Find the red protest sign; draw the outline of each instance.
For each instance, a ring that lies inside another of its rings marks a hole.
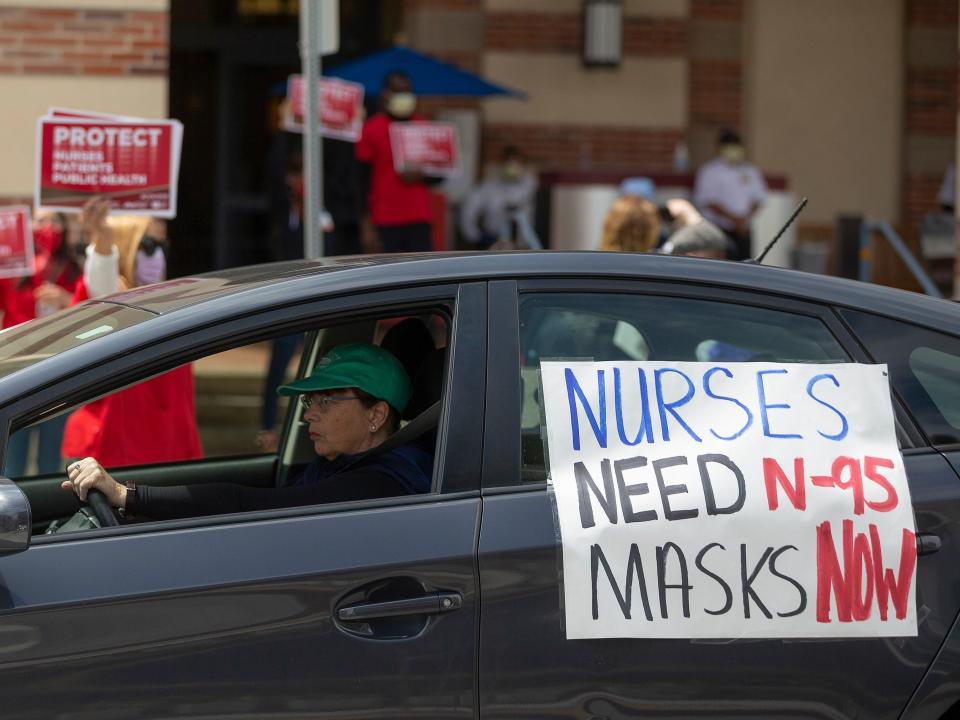
[[[446,177],[459,175],[461,170],[456,126],[444,123],[420,122],[392,122],[390,126],[390,138],[395,168],[399,173],[412,168],[430,175]]]
[[[140,214],[166,218],[175,217],[177,181],[183,125],[176,121],[162,120],[127,121],[45,117],[38,121],[35,203],[39,209],[58,211],[78,211],[91,196],[100,196],[109,200],[111,209],[126,214]]]
[[[19,277],[32,274],[34,270],[34,253],[29,206],[9,206],[0,208],[0,278]]]
[[[362,85],[333,78],[320,78],[319,83],[319,131],[322,136],[354,142],[358,141],[362,130],[364,89]],[[305,114],[305,87],[302,75],[291,75],[288,80],[288,101],[283,122],[285,130],[303,133]]]

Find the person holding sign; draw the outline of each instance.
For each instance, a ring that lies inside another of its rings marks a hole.
[[[401,174],[396,171],[389,127],[394,123],[420,122],[425,119],[415,114],[416,101],[410,77],[401,71],[392,71],[386,76],[380,98],[381,110],[366,121],[356,148],[356,157],[361,163],[363,193],[367,207],[361,230],[363,245],[368,252],[377,249],[387,252],[421,252],[430,250],[433,213],[428,185],[437,183],[441,179],[424,175],[419,169],[407,167]]]
[[[191,365],[184,365],[168,372],[97,400],[74,411],[67,420],[62,447],[62,457],[73,458],[95,455],[111,466],[143,464],[200,458],[203,454],[196,422],[193,379]],[[93,197],[84,206],[81,221],[89,238],[83,279],[74,295],[74,302],[163,280],[166,266],[163,247],[166,243],[166,224],[153,218],[133,217],[107,217],[108,200]]]
[[[6,328],[49,314],[68,306],[82,276],[82,270],[78,260],[79,254],[65,214],[38,211],[34,213],[32,227],[34,250],[34,273],[25,277],[0,279],[0,312],[3,316],[2,326]],[[10,477],[21,477],[27,472],[28,456],[31,434],[37,434],[37,473],[50,474],[61,468],[60,445],[66,420],[62,416],[14,433],[9,439],[4,474]]]

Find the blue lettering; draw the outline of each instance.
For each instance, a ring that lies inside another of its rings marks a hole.
[[[757,388],[758,392],[760,413],[764,435],[768,437],[788,439],[793,438],[801,439],[803,435],[790,433],[785,434],[775,433],[771,432],[769,423],[768,410],[775,409],[789,409],[791,406],[785,403],[775,404],[768,404],[766,401],[766,394],[764,386],[763,376],[773,374],[787,374],[787,369],[759,370],[756,375]]]
[[[815,384],[822,380],[828,379],[832,381],[835,387],[839,388],[840,384],[836,377],[832,374],[818,374],[807,383],[806,392],[812,399],[836,413],[841,422],[841,429],[837,434],[831,435],[818,430],[818,434],[827,439],[838,441],[844,439],[848,433],[849,427],[848,421],[841,411],[832,405],[814,395],[813,390]]]
[[[607,437],[606,416],[604,370],[597,370],[599,403],[598,411],[599,419],[594,414],[571,368],[565,368],[565,376],[571,420],[571,426],[574,450],[580,450],[580,441],[579,420],[574,395],[578,398],[599,445],[603,448],[607,448]]]
[[[752,425],[753,419],[753,415],[747,406],[735,398],[714,393],[710,387],[710,380],[716,372],[722,373],[729,378],[733,378],[733,374],[729,369],[722,367],[714,367],[707,371],[703,377],[703,388],[706,395],[715,399],[728,401],[733,403],[743,410],[746,416],[745,424],[737,431],[731,435],[727,436],[721,435],[711,428],[710,432],[717,438],[723,440],[734,440],[738,438]]]
[[[615,409],[618,433],[621,441],[625,444],[630,446],[637,445],[641,440],[642,435],[647,442],[652,444],[654,440],[649,408],[648,392],[645,373],[643,369],[638,369],[640,392],[641,416],[640,425],[635,438],[631,441],[626,435],[624,427],[620,369],[615,367],[613,371],[615,396]]]
[[[670,440],[667,412],[669,412],[679,424],[696,442],[702,442],[701,438],[689,427],[676,411],[675,408],[683,405],[691,400],[695,392],[695,386],[688,376],[679,370],[672,368],[661,368],[654,371],[656,393],[663,439],[666,442]],[[687,391],[680,399],[669,403],[664,402],[663,393],[662,378],[665,373],[674,373],[685,379],[687,386]]]

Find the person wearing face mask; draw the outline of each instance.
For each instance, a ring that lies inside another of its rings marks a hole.
[[[530,249],[543,249],[533,228],[534,196],[537,189],[537,178],[528,168],[524,155],[518,147],[510,145],[504,148],[498,170],[470,193],[463,206],[460,218],[460,229],[465,238],[472,243],[486,248],[503,239],[514,241],[518,247]]]
[[[411,80],[403,71],[393,71],[386,76],[380,96],[380,111],[371,116],[365,123],[354,153],[361,166],[361,197],[365,198],[366,206],[361,227],[361,237],[365,251],[404,252],[422,252],[431,250],[432,205],[428,186],[440,182],[440,178],[430,177],[415,169],[408,169],[399,174],[395,169],[389,130],[391,124],[397,122],[417,122],[426,119],[415,114],[416,101]]]
[[[730,259],[743,259],[751,256],[750,221],[767,197],[767,189],[760,171],[747,161],[743,144],[739,135],[731,130],[724,130],[718,138],[718,156],[701,167],[696,176],[693,199],[695,204],[707,219],[721,228],[736,246],[736,255]]]
[[[192,459],[203,456],[196,420],[193,377],[191,365],[184,365],[158,376],[111,394],[77,409],[67,418],[61,451],[63,458],[96,457],[112,467]],[[164,280],[166,273],[166,224],[160,219],[128,216],[108,217],[108,202],[95,197],[86,204],[81,215],[81,223],[88,240],[83,276],[73,297],[74,303]]]
[[[77,248],[73,242],[75,235],[70,233],[67,218],[64,214],[36,211],[32,225],[34,244],[34,273],[25,277],[0,279],[0,311],[3,329],[50,314],[69,305],[82,274]],[[66,418],[61,416],[14,433],[9,440],[3,474],[9,477],[22,477],[27,471],[31,437],[36,436],[37,458],[37,473],[50,474],[61,469],[60,445]]]

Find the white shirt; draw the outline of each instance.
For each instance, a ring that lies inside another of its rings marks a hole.
[[[762,204],[767,196],[767,188],[760,172],[752,164],[745,162],[733,165],[719,158],[715,158],[702,166],[697,172],[693,197],[694,203],[706,218],[723,228],[730,230],[734,229],[734,223],[718,215],[709,209],[708,205],[715,204],[732,214],[738,216],[747,216],[755,204]]]
[[[460,223],[461,231],[466,238],[473,242],[479,241],[482,231],[499,238],[510,218],[512,211],[519,211],[526,215],[529,222],[533,221],[533,202],[538,182],[532,173],[526,173],[514,182],[497,175],[486,180],[467,197],[461,212]]]
[[[97,253],[92,245],[87,245],[86,250],[86,260],[84,264],[84,280],[89,298],[93,298],[117,292],[119,288],[119,254],[117,246],[113,245],[111,255],[105,255]]]

